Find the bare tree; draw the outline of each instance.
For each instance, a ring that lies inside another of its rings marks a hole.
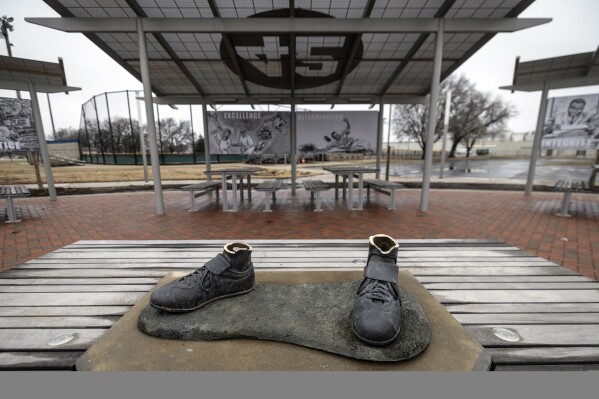
[[[172,118],[170,117],[165,119],[161,119],[160,124],[162,139],[162,145],[169,153],[184,152],[188,149],[191,142],[191,132],[190,123],[187,121],[181,121],[178,123]]]
[[[418,104],[414,105],[396,105],[393,110],[394,122],[396,128],[396,132],[399,132],[399,135],[403,135],[415,140],[422,150],[422,159],[426,151],[426,146],[428,110],[425,106]],[[441,123],[439,123],[439,117],[436,125],[434,141],[438,141],[442,136]]]
[[[487,135],[496,135],[500,134],[510,116],[514,115],[514,110],[511,105],[505,103],[499,98],[492,98],[490,94],[483,93],[477,90],[474,84],[463,75],[451,76],[441,84],[437,113],[434,142],[438,141],[442,136],[442,132],[445,109],[446,95],[448,90],[452,91],[449,124],[448,129],[453,141],[449,157],[455,157],[456,149],[460,143],[465,144],[468,154],[479,139]],[[423,105],[396,105],[393,110],[392,123],[397,137],[406,136],[417,141],[423,151],[422,158],[426,149],[426,126],[428,115],[427,107]]]
[[[450,120],[449,128],[453,137],[453,142],[449,157],[455,157],[455,153],[459,143],[463,143],[466,148],[466,157],[469,157],[472,149],[478,140],[484,137],[500,135],[504,130],[505,125],[509,118],[516,113],[512,105],[504,102],[501,98],[497,97],[493,98],[489,93],[483,93],[475,90],[468,96],[467,100],[460,104],[460,109]]]
[[[79,139],[79,129],[76,129],[72,127],[67,127],[69,128],[60,128],[56,130],[55,135],[55,140],[75,140]]]

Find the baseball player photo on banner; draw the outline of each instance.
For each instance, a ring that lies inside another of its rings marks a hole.
[[[543,131],[542,142],[542,148],[547,149],[575,149],[579,150],[592,149],[599,149],[599,94],[593,94],[591,95],[582,95],[562,97],[556,97],[548,99],[548,104]]]
[[[26,99],[6,98],[0,98],[0,152],[23,152],[29,150],[38,150],[39,146],[32,113],[31,101]]]
[[[298,145],[297,149],[299,154],[314,153],[362,153],[366,155],[375,153],[376,147],[378,112],[372,111],[337,111],[333,112],[296,112],[298,137],[297,141]]]
[[[271,153],[276,154],[290,154],[290,112],[231,111],[218,111],[216,112],[208,112],[208,131],[210,135],[210,154],[234,154],[251,155]]]

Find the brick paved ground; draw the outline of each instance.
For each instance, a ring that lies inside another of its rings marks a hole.
[[[288,191],[279,194],[273,213],[261,213],[263,194],[254,192],[252,202],[244,201],[239,213],[223,213],[214,201],[213,194],[198,199],[200,212],[188,213],[188,193],[177,191],[166,191],[164,196],[167,213],[162,216],[155,215],[154,197],[152,192],[64,196],[54,203],[45,198],[16,199],[24,222],[16,224],[0,224],[0,270],[7,270],[21,263],[79,240],[112,239],[271,239],[366,238],[373,233],[386,233],[398,238],[454,238],[497,239],[599,280],[599,195],[572,195],[572,218],[555,217],[563,196],[558,193],[535,193],[528,198],[519,192],[452,190],[431,190],[429,210],[424,216],[418,213],[420,190],[401,190],[397,196],[398,210],[386,210],[388,198],[377,192],[361,213],[344,210],[341,200],[334,200],[332,191],[325,193],[323,203],[324,213],[313,213],[308,194],[301,190],[292,198]]]

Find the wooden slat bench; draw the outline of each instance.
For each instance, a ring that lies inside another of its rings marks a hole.
[[[395,189],[405,188],[405,186],[399,183],[377,179],[365,179],[364,182],[366,186],[367,190],[367,198],[370,199],[370,189],[372,188],[379,192],[390,196],[389,206],[388,209],[396,209],[394,204],[395,196]],[[385,189],[390,190],[385,192]]]
[[[216,200],[219,201],[219,191],[221,182],[217,181],[203,181],[197,184],[187,185],[179,188],[178,190],[187,191],[189,192],[190,206],[189,212],[195,212],[199,209],[196,207],[195,198],[204,195],[209,192],[216,191]]]
[[[30,195],[29,191],[25,186],[19,185],[21,186],[0,186],[0,199],[5,197],[6,201],[6,210],[8,219],[5,223],[17,223],[21,221],[17,219],[14,205],[13,198],[26,197]]]
[[[398,266],[412,273],[491,354],[494,370],[583,369],[599,369],[599,283],[553,263],[493,240],[440,239],[436,240],[399,240]],[[166,274],[173,271],[190,272],[222,251],[225,240],[195,240],[111,241],[80,241],[30,261],[12,270],[0,274],[0,370],[71,370],[77,358],[150,290]],[[365,264],[368,247],[368,240],[336,240],[252,240],[254,265],[257,269],[287,271],[300,269],[361,270]],[[76,333],[77,338],[58,346],[49,346],[48,342],[61,334]]]
[[[322,212],[321,203],[320,192],[329,190],[330,186],[320,180],[304,180],[302,183],[305,190],[310,191],[312,201],[316,196],[316,202],[314,212]]]
[[[270,199],[271,194],[273,203],[276,199],[276,192],[281,189],[283,184],[282,180],[266,180],[258,185],[255,189],[257,191],[261,191],[265,193],[265,208],[263,212],[271,212]]]
[[[563,192],[564,194],[561,207],[560,212],[555,215],[565,217],[571,217],[569,211],[571,203],[570,200],[572,192],[590,192],[589,183],[585,181],[575,181],[559,180],[552,189],[555,191]]]

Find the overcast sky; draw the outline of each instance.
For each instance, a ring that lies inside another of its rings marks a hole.
[[[521,55],[521,61],[594,51],[599,43],[599,0],[537,0],[519,17],[549,17],[554,19],[551,23],[515,33],[499,34],[458,69],[455,73],[463,73],[481,89],[502,96],[516,106],[519,114],[508,123],[511,131],[520,132],[534,130],[541,93],[515,93],[499,90],[499,86],[509,85],[512,81],[515,58]],[[41,0],[0,0],[0,14],[14,17],[15,30],[9,34],[13,46],[13,56],[17,57],[56,62],[58,57],[63,57],[68,84],[83,89],[68,95],[60,93],[50,95],[56,128],[63,127],[79,127],[81,105],[94,95],[108,91],[141,90],[142,85],[121,67],[81,34],[65,33],[24,22],[24,17],[58,17],[55,12]],[[550,96],[599,93],[599,85],[590,87],[550,91]],[[46,94],[39,95],[46,134],[51,137],[52,128],[50,122]],[[15,91],[0,90],[0,97],[15,97]],[[0,45],[0,54],[7,55],[3,39]]]

